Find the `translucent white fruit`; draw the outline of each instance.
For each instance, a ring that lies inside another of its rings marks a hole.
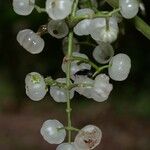
[[[59,39],[64,37],[68,34],[69,30],[68,26],[67,25],[64,20],[50,20],[48,24],[48,32],[54,37]]]
[[[121,54],[118,54],[113,57],[112,58],[110,62],[110,66],[108,70],[109,76],[114,80],[118,81],[122,81],[126,79],[127,78],[130,71],[131,65],[131,60],[128,55],[120,53]]]
[[[89,19],[85,19],[81,21],[74,27],[74,29],[73,30],[76,35],[80,36],[85,35],[89,35],[91,31],[91,20]]]
[[[13,0],[13,8],[14,10],[17,14],[25,16],[30,14],[34,8],[35,0]]]
[[[39,100],[43,99],[47,92],[46,85],[44,79],[40,74],[35,72],[32,72],[28,74],[27,75],[25,79],[25,83],[26,93],[29,98],[35,101],[39,101]]]
[[[51,86],[50,89],[50,94],[56,102],[67,102],[67,90],[66,89],[55,86]],[[56,81],[60,83],[66,83],[66,78],[58,78]],[[74,95],[74,89],[71,89],[70,92],[70,99],[72,99]]]
[[[115,29],[111,27],[110,26],[108,31],[106,28],[107,27],[104,27],[100,29],[99,40],[100,41],[107,43],[107,42],[110,43],[114,42],[117,38],[118,34],[118,30]]]
[[[120,11],[123,17],[127,19],[130,19],[136,16],[139,10],[139,4],[138,0],[119,0],[119,5],[121,9],[121,11]]]
[[[110,43],[116,40],[117,38],[118,32],[119,30],[116,17],[111,17],[108,21],[109,29],[107,29],[106,24],[106,19],[102,18],[98,18],[93,20],[92,22],[93,22],[91,26],[94,28],[90,31],[92,32],[90,33],[92,38],[97,41],[101,41],[106,43],[108,42]]]
[[[93,149],[100,144],[102,136],[102,134],[101,130],[97,127],[93,125],[88,125],[86,126],[80,130],[76,137],[75,138],[74,144],[77,149],[78,150],[91,150]]]
[[[74,84],[78,84],[81,85],[75,88],[76,92],[80,93],[79,94],[84,96],[88,98],[92,98],[92,91],[93,93],[92,89],[93,87],[94,81],[86,76],[82,75],[76,75],[74,78]]]
[[[85,19],[81,21],[74,27],[74,33],[80,36],[85,35],[86,35],[90,34],[91,30],[91,26],[92,28],[91,23],[91,19]],[[83,8],[85,9],[81,9],[77,10],[76,15],[76,16],[89,15],[93,15],[94,13],[94,11],[93,10],[88,8]]]
[[[79,71],[83,70],[87,69],[85,70],[90,70],[91,69],[91,65],[88,64],[83,62],[79,63],[79,61],[77,60],[73,61],[72,60],[71,67],[71,75],[73,75]],[[84,54],[82,54],[78,52],[73,52],[73,57],[78,57],[86,59],[88,59],[88,57]],[[64,71],[66,74],[67,68],[67,61],[63,61],[62,66],[63,73]]]
[[[44,122],[40,131],[40,132],[44,139],[45,140],[49,143],[52,144],[59,144],[63,142],[66,136],[66,132],[65,129],[58,130],[59,128],[63,128],[64,127],[62,123],[61,123],[57,120],[48,120]]]
[[[59,145],[56,149],[57,150],[77,150],[73,144],[65,143],[63,143]]]
[[[91,25],[92,26],[91,33],[90,34],[93,39],[97,41],[99,41],[99,32],[100,28],[105,26],[106,24],[106,22],[104,18],[96,18],[92,20]]]
[[[66,55],[68,50],[68,37],[67,37],[63,39],[62,43],[62,47],[64,55]],[[73,46],[72,50],[73,48],[73,52],[79,52],[80,50],[80,45],[78,44],[78,40],[75,38],[73,38],[73,43],[72,48]]]
[[[72,1],[68,0],[46,0],[46,12],[48,13],[49,17],[53,19],[54,20],[60,20],[65,18],[71,13],[72,5]]]
[[[109,83],[109,77],[107,75],[103,74],[100,74],[95,78],[93,91],[92,93],[92,97],[95,101],[100,102],[102,102],[108,99],[109,95],[113,88],[112,84]]]
[[[111,58],[114,54],[114,52],[113,48],[109,43],[99,42],[99,45],[95,47],[94,51],[93,52],[93,58],[98,62],[101,64],[104,64],[109,62]]]
[[[38,35],[31,30],[30,29],[26,29],[21,31],[17,34],[17,40],[22,47],[32,54],[37,54],[41,52],[42,52],[43,49],[45,44],[43,39]]]

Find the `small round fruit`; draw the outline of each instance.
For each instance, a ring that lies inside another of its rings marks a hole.
[[[67,90],[63,88],[61,88],[57,86],[51,86],[50,89],[50,94],[55,101],[58,102],[67,102]],[[58,78],[56,81],[60,83],[66,83],[66,78]],[[70,92],[70,99],[72,99],[74,95],[74,89],[71,89]]]
[[[74,32],[75,34],[80,36],[85,35],[89,35],[91,31],[91,26],[92,28],[91,24],[92,20],[90,19],[85,19],[81,21],[74,27]],[[92,9],[88,8],[83,8],[85,9],[81,9],[77,10],[76,15],[76,16],[89,15],[93,15],[94,13],[94,11]]]
[[[49,143],[52,144],[59,144],[63,142],[66,136],[66,132],[65,129],[60,129],[59,131],[59,128],[63,128],[64,127],[62,123],[61,123],[57,120],[48,120],[44,122],[40,131],[40,132],[44,139],[45,140]]]
[[[46,0],[46,12],[48,13],[49,17],[53,19],[54,20],[61,20],[66,18],[71,12],[72,7],[72,3],[71,0]]]
[[[78,84],[81,85],[75,88],[76,92],[77,92],[82,95],[86,97],[87,98],[92,98],[93,86],[94,81],[86,76],[84,75],[76,75],[74,78],[74,84]]]
[[[92,22],[92,27],[93,27],[90,34],[93,39],[97,41],[101,41],[107,43],[107,42],[111,43],[115,41],[117,38],[119,30],[118,26],[117,19],[116,17],[110,17],[108,21],[108,27],[107,29],[106,22],[107,20],[103,18],[97,18],[92,21],[93,23]]]
[[[63,143],[59,145],[56,149],[57,150],[77,150],[73,144],[67,143]]]
[[[25,83],[26,93],[29,98],[35,101],[39,101],[39,100],[43,99],[47,92],[46,85],[44,79],[40,74],[35,72],[32,72],[28,74],[27,75],[25,79]]]
[[[64,20],[50,20],[48,24],[48,31],[50,34],[51,35],[56,38],[59,39],[63,38],[64,37],[68,34],[69,30],[68,26],[67,25]]]
[[[30,14],[33,10],[34,8],[35,0],[13,0],[13,8],[14,10],[17,14],[25,16]]]
[[[123,17],[127,19],[130,19],[136,16],[139,10],[139,4],[138,0],[119,0],[119,5],[121,9],[121,11],[120,11]]]
[[[112,79],[117,81],[121,81],[125,80],[128,76],[131,68],[131,60],[128,55],[120,53],[121,54],[118,54],[113,57],[112,58],[110,62],[109,63],[110,66],[108,70],[109,75]]]
[[[88,125],[86,126],[80,130],[76,137],[75,138],[74,144],[77,149],[84,150],[91,150],[93,149],[100,144],[102,136],[102,134],[101,130],[97,127],[93,125]]]
[[[71,75],[73,75],[77,73],[78,71],[85,70],[90,70],[91,69],[91,65],[87,63],[81,62],[82,63],[78,63],[81,61],[77,60],[74,60],[76,61],[72,61],[71,66]],[[84,54],[77,52],[73,52],[73,57],[80,57],[82,59],[83,58],[84,59],[88,59],[88,57]],[[64,71],[66,74],[67,70],[67,61],[63,61],[62,66],[63,73]]]
[[[21,31],[17,34],[17,40],[22,47],[32,54],[36,54],[41,53],[43,49],[45,44],[43,39],[38,35],[31,30],[30,29],[26,29]]]
[[[92,97],[95,101],[100,102],[102,102],[108,99],[109,96],[111,91],[112,91],[113,87],[113,85],[109,83],[109,77],[107,75],[103,74],[99,74],[98,77],[97,75],[94,81],[94,85],[92,93]]]
[[[99,37],[99,39],[98,40],[106,43],[110,43],[114,42],[117,38],[118,34],[118,30],[117,30],[114,28],[110,26],[108,31],[106,28],[106,27],[101,28],[99,32],[100,32]]]
[[[93,57],[98,63],[103,64],[108,63],[113,55],[114,55],[114,51],[113,48],[109,43],[99,42],[99,45],[95,47],[94,51],[93,52]]]

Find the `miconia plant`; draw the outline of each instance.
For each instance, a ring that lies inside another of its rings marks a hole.
[[[124,19],[130,19],[135,17],[135,27],[147,37],[150,38],[150,32],[146,32],[143,27],[145,25],[147,30],[149,29],[148,25],[138,17],[136,16],[138,12],[140,4],[138,0],[107,0],[105,1],[113,7],[113,11],[100,11],[99,7],[103,7],[98,0],[45,0],[45,8],[38,7],[35,0],[13,0],[13,9],[17,14],[25,16],[30,14],[35,8],[39,13],[44,12],[48,14],[48,21],[44,26],[44,30],[35,32],[30,29],[24,29],[18,33],[17,40],[22,47],[32,54],[37,54],[43,51],[45,43],[41,36],[48,33],[55,38],[62,39],[62,49],[65,56],[62,62],[62,70],[65,74],[65,77],[61,77],[57,79],[53,79],[49,76],[45,78],[37,72],[28,73],[25,79],[25,83],[26,93],[29,98],[34,101],[39,101],[43,99],[48,91],[55,102],[66,103],[67,107],[66,109],[68,122],[65,126],[57,120],[51,119],[44,122],[40,131],[44,139],[51,144],[59,144],[55,150],[89,150],[93,149],[100,144],[102,136],[102,132],[100,128],[94,125],[87,125],[81,129],[74,127],[71,118],[71,99],[73,99],[75,92],[97,102],[102,102],[107,100],[113,88],[110,78],[116,81],[123,81],[128,77],[131,67],[131,60],[127,54],[120,53],[116,55],[115,48],[110,44],[117,40],[119,32],[119,23]],[[98,62],[91,61],[87,55],[79,51],[82,50],[82,44],[93,47],[93,58]],[[72,132],[78,132],[74,140],[72,140]],[[88,36],[87,40],[80,40],[82,36]],[[101,72],[105,69],[108,69],[108,75]],[[85,71],[91,71],[90,75],[82,73]],[[68,139],[66,143],[62,143],[66,140],[66,134],[68,134]]]

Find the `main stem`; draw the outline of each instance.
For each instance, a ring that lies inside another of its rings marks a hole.
[[[71,120],[71,112],[72,108],[71,110],[70,97],[70,89],[69,91],[70,85],[70,79],[71,73],[70,75],[71,70],[70,72],[71,68],[71,61],[68,61],[67,64],[67,80],[66,85],[67,83],[67,90],[68,88],[67,93],[67,110],[66,108],[68,123],[68,128],[71,128],[72,125]],[[68,36],[68,52],[67,57],[70,58],[72,57],[72,49],[73,37],[73,33],[71,30]],[[68,130],[68,142],[71,143],[71,130]]]
[[[68,128],[71,128],[72,127],[71,116],[71,112],[72,108],[71,110],[70,96],[70,92],[69,87],[70,89],[70,84],[71,68],[71,64],[72,52],[73,46],[72,48],[73,42],[73,32],[71,28],[68,36],[68,51],[67,56],[68,60],[67,65],[67,75],[66,73],[67,77],[66,76],[67,80],[66,82],[67,86],[67,90],[68,88],[67,93],[67,110],[66,108],[68,123]],[[79,0],[74,0],[74,1],[71,14],[70,17],[71,18],[75,16],[76,11],[78,3]],[[71,130],[68,130],[68,142],[71,143],[71,132],[72,134]]]

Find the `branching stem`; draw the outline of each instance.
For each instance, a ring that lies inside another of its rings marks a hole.
[[[67,67],[66,80],[66,84],[68,89],[67,92],[67,106],[66,110],[67,114],[68,126],[66,127],[70,128],[72,127],[71,116],[71,111],[72,111],[71,107],[70,96],[70,92],[69,90],[70,86],[71,70],[71,61],[68,61],[67,63]],[[67,58],[70,58],[68,59],[72,58],[73,44],[73,33],[72,28],[70,32],[69,31],[68,40],[68,49]],[[72,10],[70,17],[71,18],[73,18],[75,15],[77,9],[78,1],[80,0],[74,0]],[[68,142],[71,143],[71,130],[68,130]]]

